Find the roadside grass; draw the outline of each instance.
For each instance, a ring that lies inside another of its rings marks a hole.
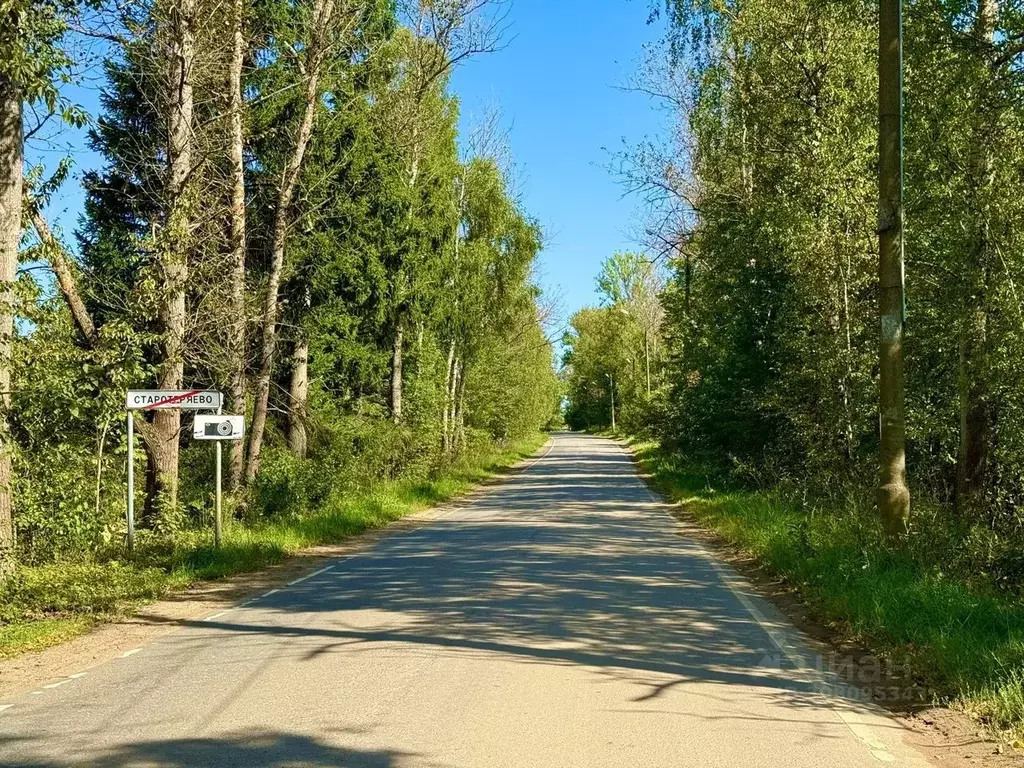
[[[958,705],[1004,737],[1014,740],[1024,739],[1024,603],[1019,597],[994,588],[982,578],[970,578],[949,568],[925,530],[898,547],[887,544],[870,512],[853,507],[812,513],[772,491],[716,490],[702,474],[651,442],[634,442],[631,446],[641,466],[656,488],[729,544],[756,558],[762,565],[794,587],[818,618],[832,624],[842,635],[899,664],[903,664],[943,702]]]
[[[258,570],[282,561],[306,548],[339,542],[372,529],[381,528],[405,516],[455,498],[499,472],[534,454],[545,443],[547,435],[537,435],[504,449],[494,449],[457,464],[430,478],[406,479],[380,483],[370,491],[355,495],[334,494],[315,514],[247,525],[239,521],[226,521],[223,546],[215,549],[211,531],[185,531],[170,540],[150,538],[141,530],[135,556],[90,563],[58,563],[37,567],[21,566],[0,590],[0,659],[50,647],[84,633],[98,623],[130,612],[141,604],[200,582]]]

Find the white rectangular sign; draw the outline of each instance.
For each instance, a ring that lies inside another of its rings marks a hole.
[[[127,392],[126,405],[127,410],[147,410],[166,409],[189,410],[216,410],[222,407],[223,396],[221,392],[198,390],[136,390]]]
[[[197,440],[242,440],[244,433],[244,417],[239,415],[196,415],[194,421],[193,438]]]

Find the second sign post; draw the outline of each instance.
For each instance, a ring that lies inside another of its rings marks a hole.
[[[244,430],[243,417],[220,415],[223,403],[223,396],[221,392],[204,390],[128,390],[126,398],[128,447],[127,545],[130,552],[134,550],[134,412],[168,409],[195,411],[214,411],[216,415],[197,415],[194,424],[193,439],[217,441],[216,450],[215,544],[219,547],[222,541],[221,489],[222,463],[222,440],[242,440]]]

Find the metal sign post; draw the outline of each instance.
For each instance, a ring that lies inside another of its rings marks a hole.
[[[126,395],[128,446],[128,459],[127,479],[128,485],[127,508],[127,546],[130,553],[134,550],[134,410],[147,411],[165,409],[188,410],[214,410],[219,413],[222,407],[223,397],[221,392],[200,390],[129,390]],[[219,517],[219,489],[218,491],[218,519]]]
[[[129,552],[134,552],[134,414],[133,410],[127,410],[128,449],[128,469],[127,528],[127,547]]]
[[[215,494],[215,519],[214,523],[215,543],[215,547],[219,549],[222,544],[222,442],[216,441],[216,466],[215,473],[216,477],[215,484],[216,489]]]
[[[216,416],[197,415],[194,420],[193,431],[193,438],[197,440],[211,440],[216,442],[215,519],[215,546],[219,548],[222,543],[222,443],[226,440],[241,440],[244,435],[244,418],[240,416],[222,414],[219,408]]]

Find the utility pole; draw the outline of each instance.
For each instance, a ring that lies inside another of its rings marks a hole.
[[[910,495],[906,480],[903,340],[905,323],[903,223],[902,110],[902,15],[901,0],[881,0],[879,22],[879,264],[880,363],[879,396],[880,443],[879,447],[880,481],[877,497],[879,512],[886,531],[892,536],[907,531],[910,512]]]
[[[616,431],[615,404],[614,395],[614,378],[613,374],[605,374],[610,383],[611,409],[611,425],[613,433]]]

